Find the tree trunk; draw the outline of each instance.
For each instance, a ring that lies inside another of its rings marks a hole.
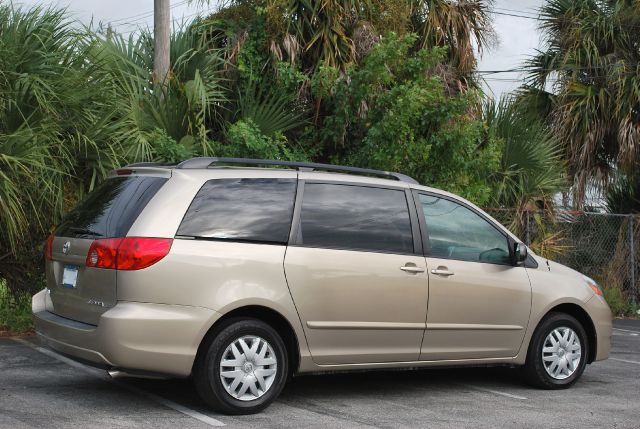
[[[155,45],[154,56],[154,81],[166,87],[170,64],[170,0],[154,0],[154,41]]]

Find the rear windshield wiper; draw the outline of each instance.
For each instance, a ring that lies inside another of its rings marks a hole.
[[[86,229],[75,227],[70,227],[69,230],[73,232],[78,234],[94,236],[98,237],[102,237],[104,235],[97,232]]]

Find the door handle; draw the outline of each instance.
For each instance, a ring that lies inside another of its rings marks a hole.
[[[414,265],[407,265],[400,267],[401,270],[406,272],[415,274],[424,272],[425,270],[424,268],[418,267]]]
[[[433,274],[446,277],[454,275],[454,273],[450,271],[449,271],[445,268],[440,267],[436,269],[432,269],[431,272]]]

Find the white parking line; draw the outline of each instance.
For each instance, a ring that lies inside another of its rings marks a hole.
[[[619,332],[612,332],[612,336],[617,336],[632,337],[636,337],[640,336],[640,333]]]
[[[640,362],[638,361],[628,360],[615,358],[609,357],[610,360],[627,363],[635,364],[640,365]]]
[[[462,384],[460,385],[471,389],[490,393],[510,398],[514,399],[523,400],[527,400],[527,398],[525,397],[512,394],[485,388],[467,384]]]
[[[37,346],[28,341],[18,338],[13,338],[14,341],[18,342],[68,365],[81,370],[102,380],[116,385],[138,395],[143,396],[155,402],[193,418],[211,426],[218,427],[226,426],[220,421],[184,406],[162,397],[123,383],[113,379],[106,374],[99,370],[88,367],[50,350]]]
[[[617,328],[613,328],[613,330],[624,332],[631,333],[636,335],[640,334],[640,331],[632,330],[623,329]]]

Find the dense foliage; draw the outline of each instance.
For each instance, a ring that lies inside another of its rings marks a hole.
[[[175,29],[171,43],[171,70],[162,86],[152,79],[153,38],[147,30],[127,36],[78,26],[61,10],[0,5],[0,283],[12,291],[32,292],[41,286],[41,242],[62,216],[116,166],[138,161],[176,162],[194,156],[207,155],[329,162],[404,172],[429,185],[457,193],[480,205],[516,210],[515,232],[521,230],[524,210],[541,209],[553,214],[557,194],[571,192],[578,207],[587,188],[605,184],[609,211],[638,212],[640,197],[638,182],[640,105],[638,32],[640,12],[636,3],[619,0],[548,0],[541,10],[541,28],[545,37],[544,49],[527,63],[528,81],[517,93],[496,101],[483,94],[475,77],[478,54],[493,42],[489,0],[228,0],[213,14]],[[4,288],[0,294],[6,321],[16,307],[29,311],[24,292],[9,296]],[[553,233],[536,247],[540,252],[562,238]]]
[[[171,53],[171,70],[165,85],[156,85],[152,77],[153,46],[151,33],[143,31],[127,37],[78,27],[61,10],[0,6],[0,273],[10,290],[34,290],[40,287],[41,243],[51,229],[71,207],[117,166],[136,161],[176,162],[197,155],[210,155],[303,160],[340,163],[398,171],[412,175],[424,183],[460,194],[479,204],[516,208],[547,200],[563,185],[563,163],[543,121],[528,123],[525,115],[513,114],[509,102],[487,109],[473,76],[477,51],[484,48],[492,34],[486,3],[480,0],[434,0],[410,2],[398,0],[333,0],[325,2],[270,0],[235,0],[214,14],[173,31]]]
[[[421,182],[462,194],[482,204],[489,203],[491,188],[486,177],[498,168],[499,152],[493,139],[481,144],[483,127],[480,118],[474,117],[472,110],[479,97],[475,91],[451,96],[446,95],[446,83],[434,72],[445,56],[442,49],[410,51],[417,37],[412,33],[400,38],[389,32],[369,53],[361,66],[350,68],[329,85],[323,85],[325,103],[331,106],[317,135],[326,147],[331,147],[337,161],[373,168],[402,171],[413,176]]]
[[[83,38],[73,30],[62,11],[36,9],[25,11],[8,6],[0,6],[0,277],[5,278],[12,289],[33,287],[36,280],[39,247],[44,233],[82,192],[104,177],[107,172],[119,163],[119,155],[124,149],[118,135],[122,125],[114,120],[109,95],[104,92],[104,84],[95,64],[86,63],[88,45],[83,43]]]

